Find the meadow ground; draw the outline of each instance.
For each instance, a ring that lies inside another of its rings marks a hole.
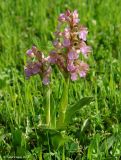
[[[36,127],[40,121],[41,115],[43,114],[42,103],[43,96],[41,92],[42,88],[39,76],[31,78],[28,82],[25,78],[24,71],[24,66],[26,62],[26,56],[24,52],[34,44],[44,52],[47,54],[52,47],[51,41],[54,39],[53,33],[57,25],[57,19],[59,14],[63,12],[68,8],[72,10],[76,9],[78,10],[81,23],[88,27],[89,31],[88,40],[88,44],[92,46],[93,52],[89,58],[90,70],[86,80],[80,79],[75,83],[71,83],[69,95],[69,102],[72,103],[85,96],[93,96],[95,100],[88,106],[84,108],[76,115],[77,117],[71,126],[68,130],[68,135],[73,138],[74,142],[66,144],[65,151],[65,157],[68,159],[73,159],[94,160],[98,159],[102,160],[106,159],[117,160],[121,158],[121,0],[71,0],[72,1],[58,0],[53,1],[46,0],[0,0],[0,147],[1,159],[6,159],[10,156],[26,156],[30,159],[38,159],[40,154],[41,143],[40,139],[44,137],[43,133],[37,130]],[[48,147],[43,148],[43,155],[44,159],[61,159],[61,148],[55,151],[47,140],[44,145]],[[58,97],[61,92],[59,89],[59,82],[61,78],[59,74],[59,79],[55,80],[55,89],[53,93],[56,103],[58,103]]]

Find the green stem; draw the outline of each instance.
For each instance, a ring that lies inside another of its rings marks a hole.
[[[65,160],[65,149],[63,144],[63,151],[62,156],[62,160]]]
[[[59,105],[59,117],[57,123],[57,128],[62,128],[64,126],[65,114],[67,109],[68,103],[68,91],[69,83],[69,79],[68,78],[64,80],[64,83],[63,90]]]
[[[42,160],[42,146],[41,144],[40,149],[39,160]]]
[[[46,120],[46,124],[49,128],[51,125],[50,112],[50,87],[48,86],[46,86],[45,91],[45,108]]]

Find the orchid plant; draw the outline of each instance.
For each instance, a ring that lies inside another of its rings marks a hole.
[[[27,78],[29,78],[34,75],[39,74],[41,78],[43,85],[45,89],[45,103],[42,105],[45,105],[46,124],[46,128],[51,129],[62,130],[66,130],[66,126],[68,126],[71,122],[71,120],[73,116],[81,107],[90,103],[93,99],[92,97],[87,97],[83,98],[78,102],[75,104],[71,106],[68,103],[68,95],[69,85],[71,81],[75,81],[79,78],[85,78],[89,69],[89,66],[84,60],[86,61],[91,51],[91,47],[86,44],[88,29],[79,23],[79,18],[77,10],[76,9],[73,13],[69,10],[68,10],[64,13],[60,14],[59,18],[58,19],[58,25],[55,33],[55,39],[53,42],[53,50],[50,51],[47,57],[40,51],[38,49],[36,46],[34,46],[26,52],[27,56],[29,57],[29,61],[26,66],[25,69],[25,73]],[[64,82],[62,90],[62,94],[58,106],[57,105],[58,110],[55,111],[54,115],[50,113],[54,112],[53,111],[53,107],[51,101],[51,82],[53,67],[55,65],[56,65],[63,76]]]

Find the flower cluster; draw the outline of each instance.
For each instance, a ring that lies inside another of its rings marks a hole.
[[[48,62],[48,58],[45,58],[43,53],[38,50],[34,45],[31,49],[27,50],[26,54],[28,54],[26,55],[30,58],[30,62],[28,62],[27,66],[25,68],[25,73],[27,78],[28,78],[33,75],[39,74],[43,80],[42,81],[44,85],[48,85],[49,83],[49,79],[51,72],[52,68],[51,70],[51,67]]]
[[[75,10],[74,12],[70,12],[70,10],[68,10],[64,13],[60,14],[59,19],[58,17],[59,24],[55,33],[56,38],[54,42],[53,41],[54,50],[50,52],[49,59],[49,61],[53,64],[57,64],[62,72],[65,72],[69,74],[71,78],[72,81],[77,80],[79,74],[80,77],[85,77],[89,68],[87,64],[79,59],[81,53],[86,59],[91,51],[91,47],[86,45],[86,39],[88,32],[87,28],[79,24],[78,12]],[[63,28],[63,32],[62,30]]]
[[[60,14],[59,18],[58,19],[59,23],[57,29],[55,33],[55,37],[56,37],[53,43],[54,49],[50,52],[48,57],[46,59],[44,56],[42,52],[41,52],[34,46],[26,52],[31,61],[29,62],[25,68],[25,73],[27,78],[28,78],[33,75],[39,74],[43,80],[43,84],[47,85],[48,83],[49,85],[49,79],[51,72],[51,64],[56,64],[59,68],[62,73],[67,76],[70,76],[71,80],[74,81],[78,79],[78,76],[83,77],[85,77],[89,68],[88,64],[81,60],[80,61],[81,53],[86,59],[91,51],[91,47],[86,44],[86,39],[88,32],[87,28],[79,24],[79,20],[78,13],[76,10],[74,12],[70,12],[70,10],[68,10],[64,13]]]

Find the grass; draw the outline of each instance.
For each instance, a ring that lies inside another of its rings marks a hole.
[[[25,64],[26,59],[25,54],[26,50],[34,44],[38,46],[43,52],[47,53],[52,47],[51,42],[53,39],[53,33],[55,30],[57,23],[57,18],[60,13],[65,11],[67,7],[72,10],[77,9],[81,20],[82,24],[86,25],[89,29],[88,43],[92,46],[93,50],[89,60],[90,66],[90,71],[86,80],[81,79],[76,84],[72,83],[70,89],[69,102],[72,103],[85,96],[94,96],[95,100],[91,105],[86,107],[79,112],[76,119],[74,119],[73,125],[69,128],[68,133],[74,140],[74,143],[66,144],[65,154],[62,156],[70,157],[70,159],[79,159],[88,160],[98,159],[103,160],[114,159],[119,160],[121,156],[121,73],[121,21],[120,17],[121,13],[121,0],[108,0],[107,1],[101,0],[74,0],[70,1],[60,0],[56,1],[42,0],[32,1],[34,0],[22,0],[14,1],[10,0],[8,1],[0,1],[0,118],[0,137],[1,159],[6,159],[10,156],[27,156],[31,159],[38,159],[41,154],[41,149],[43,149],[43,153],[44,159],[50,159],[56,157],[55,159],[59,159],[61,155],[61,151],[58,150],[52,154],[51,146],[48,139],[47,144],[48,148],[41,148],[41,137],[44,136],[40,131],[36,130],[36,126],[41,123],[41,117],[43,114],[42,99],[43,101],[42,85],[38,76],[34,77],[27,81],[25,79],[23,67]],[[55,84],[53,95],[56,100],[58,104],[58,97],[62,92],[59,88],[59,82],[62,80],[59,74],[59,79],[54,82]]]

